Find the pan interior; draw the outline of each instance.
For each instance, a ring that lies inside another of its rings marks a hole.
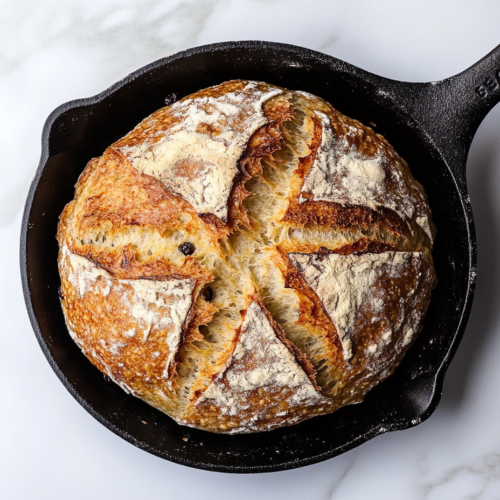
[[[236,46],[223,49],[190,52],[173,59],[160,61],[141,74],[127,80],[117,89],[106,92],[97,99],[71,104],[59,112],[44,138],[44,147],[48,157],[32,188],[33,200],[23,229],[26,240],[26,266],[23,270],[30,294],[32,320],[43,349],[53,367],[72,394],[102,423],[132,443],[169,460],[205,469],[239,472],[253,472],[286,469],[308,464],[336,455],[369,439],[381,431],[409,427],[427,417],[437,405],[442,379],[436,382],[436,374],[452,347],[466,302],[470,256],[467,226],[459,194],[449,171],[436,150],[427,142],[424,134],[377,87],[376,78],[334,59],[307,51]],[[221,436],[180,426],[168,417],[136,398],[125,393],[90,364],[68,335],[58,298],[57,243],[55,237],[58,217],[66,203],[72,199],[77,178],[91,158],[102,154],[106,147],[129,131],[142,119],[163,105],[164,97],[173,92],[182,97],[203,88],[236,78],[261,80],[295,90],[304,90],[322,97],[343,113],[375,128],[377,132],[383,134],[409,164],[414,175],[423,185],[428,195],[438,233],[434,254],[438,283],[421,334],[394,375],[371,391],[364,403],[344,408],[331,415],[315,418],[297,426],[255,435]]]

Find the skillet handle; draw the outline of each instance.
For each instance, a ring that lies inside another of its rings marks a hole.
[[[405,102],[408,113],[416,119],[428,133],[431,139],[441,151],[445,159],[457,174],[464,176],[467,157],[473,138],[482,121],[491,109],[500,101],[500,44],[485,57],[463,72],[450,78],[436,82],[421,84],[417,83],[397,90],[398,98]]]

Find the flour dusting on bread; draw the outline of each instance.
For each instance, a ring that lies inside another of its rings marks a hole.
[[[238,161],[245,149],[250,136],[259,128],[268,122],[262,111],[263,103],[281,92],[281,90],[261,91],[255,82],[249,82],[242,91],[228,93],[220,97],[203,97],[184,100],[176,103],[169,108],[171,115],[178,123],[167,130],[156,133],[147,141],[133,147],[124,146],[120,149],[139,172],[156,177],[175,193],[190,202],[198,213],[210,213],[225,221],[228,215],[228,201],[235,177],[238,173]]]
[[[378,150],[375,155],[367,157],[354,148],[350,147],[349,142],[343,137],[337,137],[332,127],[330,119],[325,113],[315,112],[321,118],[322,132],[321,144],[317,151],[315,160],[303,183],[301,193],[311,193],[314,200],[335,202],[344,205],[360,205],[369,207],[375,210],[381,207],[389,208],[405,219],[415,219],[432,241],[432,234],[427,215],[417,215],[419,201],[412,194],[409,190],[402,171],[400,165],[389,162],[382,149]],[[356,127],[352,127],[352,136],[357,133]],[[301,195],[300,202],[304,202],[305,198]]]
[[[120,297],[124,308],[142,329],[142,339],[146,342],[152,329],[167,331],[166,342],[169,350],[169,354],[164,375],[168,378],[169,369],[180,346],[183,327],[187,316],[192,304],[192,294],[194,287],[194,281],[189,279],[180,280],[172,279],[161,281],[140,279],[134,280],[120,280],[115,278],[103,269],[99,268],[87,258],[71,253],[67,247],[62,247],[63,263],[68,281],[73,284],[81,299],[90,292],[100,295],[104,298],[108,296],[112,290]],[[134,327],[122,333],[129,338],[133,337],[138,333]],[[112,354],[117,354],[116,349],[119,344],[109,345]]]
[[[250,409],[252,411],[247,418],[240,419],[239,426],[249,432],[255,429],[254,422],[265,418],[276,407],[288,416],[292,416],[298,407],[302,410],[307,406],[328,405],[329,401],[320,394],[287,347],[278,338],[274,329],[259,304],[252,302],[247,311],[242,326],[239,340],[232,355],[223,369],[197,402],[197,406],[202,404],[215,405],[221,409],[221,413],[230,417],[245,415]],[[257,395],[258,401],[266,399],[265,404],[261,404],[254,408],[252,401]]]
[[[384,339],[389,339],[394,331],[398,330],[404,318],[402,314],[387,315],[387,305],[391,298],[377,283],[383,279],[396,280],[406,276],[412,271],[421,275],[425,270],[425,257],[422,253],[402,252],[386,252],[380,254],[350,255],[288,254],[291,260],[320,299],[327,313],[333,322],[341,339],[345,360],[349,359],[353,356],[352,348],[353,336],[363,308],[368,308],[373,322],[383,318],[387,328]],[[411,302],[416,292],[416,288],[407,288],[401,297],[399,307],[404,302]],[[414,333],[414,328],[410,327],[405,331],[404,346],[410,342]],[[421,319],[422,313],[416,310],[416,323]],[[373,353],[377,351],[376,345],[369,346],[369,352]]]

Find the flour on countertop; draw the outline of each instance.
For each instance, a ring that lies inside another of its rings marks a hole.
[[[326,114],[316,111],[321,120],[322,126],[322,139],[312,166],[304,181],[301,192],[313,194],[313,200],[335,202],[344,206],[349,205],[366,206],[374,210],[384,207],[395,211],[400,217],[410,220],[414,218],[416,222],[432,240],[432,233],[428,217],[417,214],[419,202],[412,196],[398,167],[393,164],[391,170],[386,168],[387,160],[382,151],[376,156],[371,158],[363,157],[355,149],[348,147],[345,139],[335,137],[329,118]],[[388,188],[387,173],[391,173],[391,182],[395,184],[395,188],[391,192]],[[301,203],[307,200],[301,195],[299,199]],[[353,127],[352,133],[357,133],[357,129]]]
[[[138,171],[156,178],[172,191],[190,202],[198,213],[211,213],[223,220],[227,220],[228,212],[228,201],[235,177],[238,173],[238,161],[247,147],[248,140],[255,131],[268,122],[262,111],[262,106],[265,101],[282,92],[278,89],[265,92],[258,89],[256,82],[249,82],[243,90],[226,94],[218,98],[206,97],[190,99],[176,103],[170,107],[170,115],[181,121],[166,131],[159,131],[150,139],[139,145],[120,149]]]
[[[190,279],[161,281],[141,279],[133,280],[120,280],[115,278],[103,269],[99,268],[91,261],[81,256],[72,253],[65,246],[62,250],[63,258],[68,260],[68,280],[75,288],[80,298],[90,292],[108,296],[112,289],[121,295],[125,313],[129,313],[136,322],[143,326],[143,341],[147,341],[151,329],[166,330],[167,334],[166,342],[169,349],[169,353],[164,374],[168,378],[168,371],[180,346],[183,325],[192,304],[192,295],[195,285],[195,281]],[[123,333],[125,337],[132,338],[137,334],[133,328]],[[108,350],[114,354],[119,346],[110,344]],[[95,286],[98,282],[102,283],[100,287]]]

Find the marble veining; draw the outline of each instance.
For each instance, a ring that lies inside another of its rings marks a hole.
[[[500,499],[500,317],[500,196],[500,106],[489,115],[475,138],[469,159],[468,179],[479,244],[478,282],[475,302],[464,339],[448,373],[440,407],[429,420],[407,431],[385,434],[337,458],[297,470],[253,476],[219,474],[195,470],[161,460],[126,443],[99,424],[76,403],[55,376],[41,352],[29,323],[21,290],[18,256],[21,215],[27,192],[39,160],[41,130],[49,113],[64,101],[94,95],[149,62],[193,46],[229,40],[259,39],[291,43],[322,51],[386,77],[414,81],[438,81],[465,69],[498,44],[499,0],[402,2],[393,0],[347,2],[339,0],[77,0],[0,0],[0,137],[2,156],[0,167],[0,376],[0,498],[25,499],[149,498],[261,499],[285,500],[322,499],[413,500],[496,500]]]

